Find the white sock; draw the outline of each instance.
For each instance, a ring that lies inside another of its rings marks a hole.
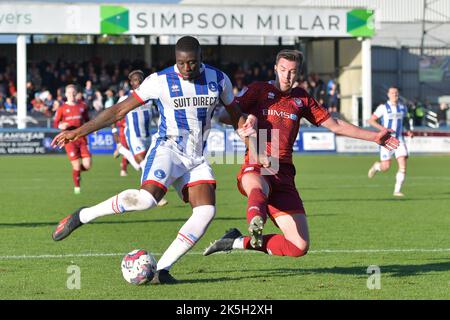
[[[237,238],[234,240],[232,248],[235,249],[244,249],[244,238],[242,235],[241,237]]]
[[[111,198],[92,207],[82,209],[80,212],[80,221],[83,223],[87,223],[99,217],[115,214],[119,214],[128,211],[136,211],[149,209],[156,206],[157,203],[152,194],[145,190],[128,189]]]
[[[187,252],[193,247],[206,231],[215,214],[215,206],[211,205],[203,205],[194,208],[191,216],[179,231],[176,238],[158,261],[157,270],[165,269],[169,271],[173,264],[177,261]]]
[[[399,171],[398,171],[396,175],[396,182],[394,192],[400,192],[402,185],[405,179],[405,172]]]
[[[124,156],[133,167],[135,170],[139,171],[141,167],[140,166],[136,161],[131,151],[124,147],[122,145],[118,150],[119,153]]]
[[[373,165],[373,167],[375,170],[376,171],[381,171],[381,163],[379,162],[375,162]]]

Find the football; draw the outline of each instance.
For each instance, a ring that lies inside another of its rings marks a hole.
[[[121,268],[124,279],[129,283],[136,285],[144,284],[151,280],[153,277],[157,267],[157,262],[153,255],[142,249],[138,249],[130,252],[123,257],[121,265]]]

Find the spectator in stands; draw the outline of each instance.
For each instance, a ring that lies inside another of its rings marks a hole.
[[[53,103],[53,105],[51,111],[53,115],[55,114],[58,109],[58,108],[64,103],[58,100],[54,100]]]
[[[15,112],[17,111],[17,107],[16,105],[13,101],[11,97],[7,97],[5,101],[4,106],[5,111],[10,112]]]
[[[92,85],[92,81],[91,80],[87,80],[85,84],[85,87],[83,91],[83,95],[85,102],[90,110],[91,109],[93,108],[93,103],[95,96],[95,91]]]
[[[4,110],[5,96],[0,90],[0,111]]]
[[[446,127],[447,125],[447,114],[449,110],[449,105],[443,102],[441,103],[440,104],[439,109],[437,113],[439,127]]]
[[[51,111],[53,107],[54,101],[53,95],[48,91],[47,91],[48,93],[45,98],[43,102],[44,102],[44,103],[47,108],[47,110],[49,110]]]
[[[39,96],[39,93],[35,93],[35,95],[31,102],[32,106],[32,112],[36,112],[37,113],[41,112],[43,107],[43,103]]]
[[[14,82],[11,78],[9,81],[8,89],[9,93],[9,96],[16,96],[16,92],[17,92],[15,83]]]
[[[85,100],[83,94],[79,91],[78,91],[75,96],[76,101],[78,104],[81,103],[86,105]]]
[[[7,91],[8,86],[4,76],[1,72],[0,74],[0,94],[2,94],[4,96],[8,95],[8,89]]]
[[[130,84],[128,78],[126,79],[122,79],[124,80],[120,81],[119,86],[119,90],[123,90],[126,94],[127,93],[131,90]]]
[[[312,73],[308,76],[308,80],[310,88],[310,89],[309,93],[317,100],[323,99],[324,101],[326,95],[325,86],[323,82],[316,73]]]
[[[122,89],[121,88],[118,92],[118,100],[120,100],[124,95],[125,97],[125,91]]]
[[[414,115],[413,113],[414,119],[414,126],[423,126],[423,122],[425,117],[426,110],[424,106],[420,101],[416,100],[414,104]]]
[[[27,99],[27,110],[32,110],[33,108],[32,102],[35,96],[36,92],[35,88],[32,82],[31,81],[27,81],[26,83]]]
[[[114,97],[114,92],[112,90],[108,89],[105,93],[106,97],[106,102],[105,100],[104,107],[105,109],[110,107],[113,106],[115,102]]]
[[[96,91],[95,92],[95,97],[93,103],[93,107],[96,112],[100,112],[104,108],[103,101],[103,97],[100,91],[98,90]]]
[[[106,68],[102,68],[101,73],[99,78],[100,84],[100,90],[103,91],[107,89],[110,86],[111,82],[111,78],[107,72]]]
[[[337,112],[339,111],[338,104],[339,106],[339,94],[337,84],[335,81],[331,82],[329,89],[327,96],[327,102],[326,104],[330,113]]]

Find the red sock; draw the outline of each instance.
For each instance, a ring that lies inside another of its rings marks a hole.
[[[80,182],[81,178],[80,171],[78,170],[72,170],[73,181],[75,186],[76,187],[80,187]]]
[[[247,217],[247,223],[251,223],[249,222],[257,215],[261,216],[263,219],[265,224],[267,217],[267,197],[263,192],[262,190],[257,188],[258,189],[252,189],[249,195],[248,194]]]
[[[122,157],[121,164],[121,169],[125,171],[127,170],[128,161],[127,160],[125,157]]]
[[[268,235],[263,235],[263,246],[259,249],[254,249],[250,244],[250,237],[244,237],[244,248],[250,250],[256,250],[264,252],[268,254],[280,256],[284,256],[299,257],[305,255],[306,251],[301,250],[291,242],[284,237],[283,235],[279,234],[272,234]]]

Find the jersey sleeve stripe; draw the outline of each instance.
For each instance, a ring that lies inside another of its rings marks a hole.
[[[134,91],[133,90],[132,95],[142,104],[144,104],[145,103],[143,99],[140,98],[138,94]]]

